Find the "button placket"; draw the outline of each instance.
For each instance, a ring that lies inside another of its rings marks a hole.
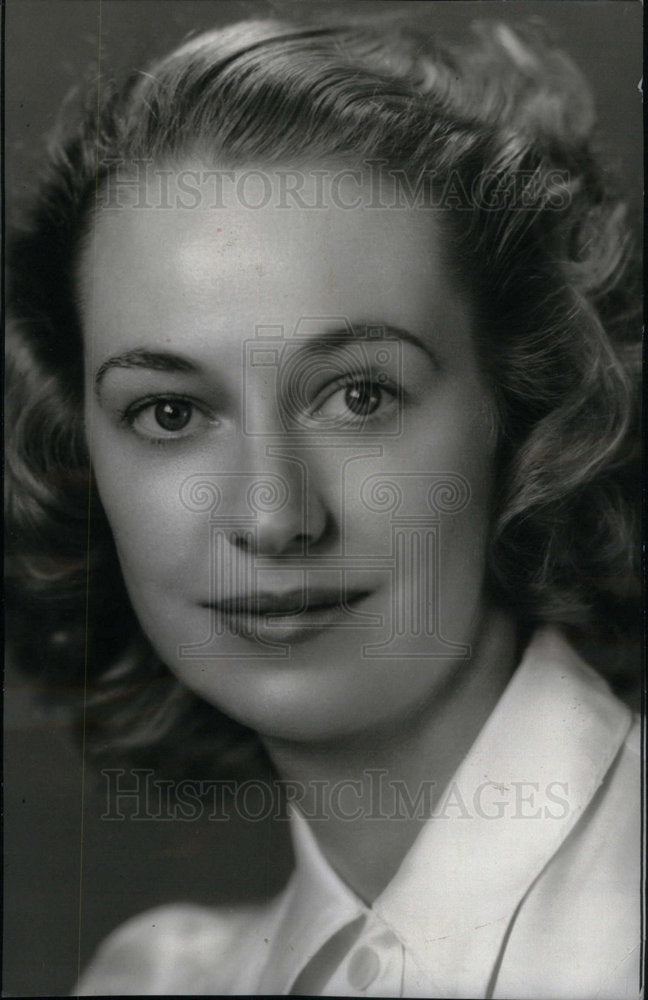
[[[379,974],[381,965],[379,957],[375,950],[367,945],[363,945],[355,950],[350,957],[347,970],[349,985],[355,990],[364,991],[373,983]]]
[[[404,952],[401,944],[390,930],[372,920],[349,951],[346,957],[326,986],[325,994],[336,996],[397,997],[402,995],[402,981]]]

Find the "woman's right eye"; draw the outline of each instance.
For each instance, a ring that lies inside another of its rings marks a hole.
[[[151,441],[159,441],[174,440],[195,435],[213,422],[205,412],[189,399],[176,397],[158,397],[149,401],[138,404],[127,411],[124,416],[125,421],[137,434]]]

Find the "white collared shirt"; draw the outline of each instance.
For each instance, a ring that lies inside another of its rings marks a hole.
[[[633,726],[631,713],[553,629],[542,629],[535,636],[496,707],[391,882],[369,908],[345,885],[325,860],[305,819],[295,812],[291,819],[297,867],[280,896],[263,905],[210,909],[189,904],[167,906],[140,915],[118,928],[102,945],[75,990],[75,995],[137,995],[282,994],[411,997],[612,1000],[640,997],[640,753],[638,725]]]

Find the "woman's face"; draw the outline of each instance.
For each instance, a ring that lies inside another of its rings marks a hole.
[[[149,208],[135,198],[101,210],[83,252],[80,268],[81,303],[86,343],[86,422],[96,481],[114,535],[126,585],[143,628],[160,656],[184,683],[226,713],[270,738],[319,740],[400,726],[409,715],[433,707],[448,682],[467,668],[467,655],[478,647],[485,616],[484,572],[495,442],[492,395],[476,363],[470,305],[455,287],[445,262],[438,216],[425,208],[343,207],[358,197],[357,179],[340,180],[337,202],[315,209],[282,204],[280,177],[267,171],[272,197],[256,210],[231,198],[215,209],[211,177],[198,180],[199,197],[176,199],[182,178],[173,174],[166,208],[152,187]],[[303,201],[319,178],[305,174]]]

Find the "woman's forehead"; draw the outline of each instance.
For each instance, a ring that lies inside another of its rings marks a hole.
[[[109,218],[130,210],[129,217],[150,216],[161,228],[169,216],[175,217],[174,226],[179,226],[183,218],[188,227],[194,215],[226,221],[230,230],[239,230],[246,235],[264,234],[281,226],[286,234],[306,231],[309,237],[314,230],[313,221],[319,219],[322,227],[353,241],[364,239],[369,232],[409,231],[413,241],[423,248],[432,244],[438,251],[441,243],[439,231],[447,212],[429,196],[429,181],[407,179],[403,171],[376,169],[370,161],[359,164],[339,164],[256,165],[232,167],[189,159],[179,165],[141,161],[120,168],[107,178],[96,197],[95,214]]]
[[[220,323],[239,326],[247,336],[258,323],[295,325],[303,315],[377,317],[395,326],[438,327],[459,331],[470,326],[470,310],[464,295],[454,288],[445,260],[440,212],[422,208],[371,203],[365,177],[346,168],[327,169],[328,200],[310,208],[303,204],[321,193],[324,168],[294,170],[287,181],[280,169],[243,168],[214,175],[214,169],[189,164],[185,170],[150,171],[145,187],[124,186],[124,200],[114,186],[110,202],[98,211],[80,257],[80,296],[84,325],[94,336],[135,329],[145,333],[171,326],[198,329]],[[299,184],[301,201],[286,202],[286,184]]]

